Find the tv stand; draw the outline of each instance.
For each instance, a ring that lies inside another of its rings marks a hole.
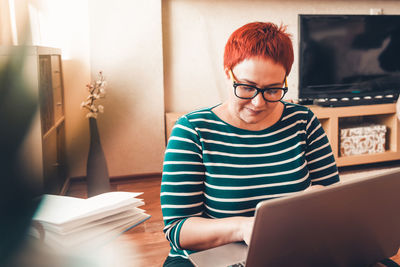
[[[321,123],[327,135],[331,145],[338,167],[345,166],[356,165],[379,162],[398,160],[400,159],[400,134],[399,121],[396,115],[396,103],[390,103],[388,104],[366,105],[354,106],[332,107],[323,107],[314,105],[308,106],[315,114]],[[385,152],[381,153],[346,156],[340,155],[340,129],[352,123],[354,124],[350,126],[358,126],[360,122],[366,122],[384,125],[387,127]]]

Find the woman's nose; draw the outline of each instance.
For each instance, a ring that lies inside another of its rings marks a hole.
[[[256,95],[257,96],[253,98],[251,102],[252,102],[253,105],[257,107],[258,106],[263,106],[265,103],[265,101],[261,93],[260,93]]]

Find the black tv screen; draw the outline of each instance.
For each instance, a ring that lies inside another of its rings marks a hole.
[[[316,99],[346,100],[351,105],[357,105],[358,101],[369,99],[379,102],[393,102],[397,99],[400,87],[400,15],[299,15],[299,101],[306,104],[315,103]]]

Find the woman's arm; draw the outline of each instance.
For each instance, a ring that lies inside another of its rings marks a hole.
[[[324,185],[324,186],[332,184],[339,182],[339,178],[338,171],[334,156],[328,139],[321,124],[311,110],[309,110],[308,115],[306,130],[307,139],[306,158],[311,180],[313,186],[318,185]]]
[[[198,134],[187,118],[184,116],[178,120],[172,131],[167,147],[164,160],[164,164],[160,198],[165,226],[164,231],[172,246],[176,251],[180,249],[189,250],[202,250],[232,242],[241,241],[249,242],[253,222],[253,218],[249,217],[233,217],[221,219],[211,219],[202,217],[205,209],[204,204],[204,188],[205,170],[202,159],[202,148]]]
[[[186,220],[181,228],[180,237],[180,246],[185,249],[196,250],[202,250],[211,248],[229,243],[243,241],[249,244],[254,220],[254,217],[232,217],[220,219],[212,219],[197,217],[192,217]]]

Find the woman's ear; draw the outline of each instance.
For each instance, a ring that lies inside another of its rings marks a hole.
[[[231,70],[229,68],[225,68],[224,71],[226,79],[229,80],[231,79],[229,72]]]

